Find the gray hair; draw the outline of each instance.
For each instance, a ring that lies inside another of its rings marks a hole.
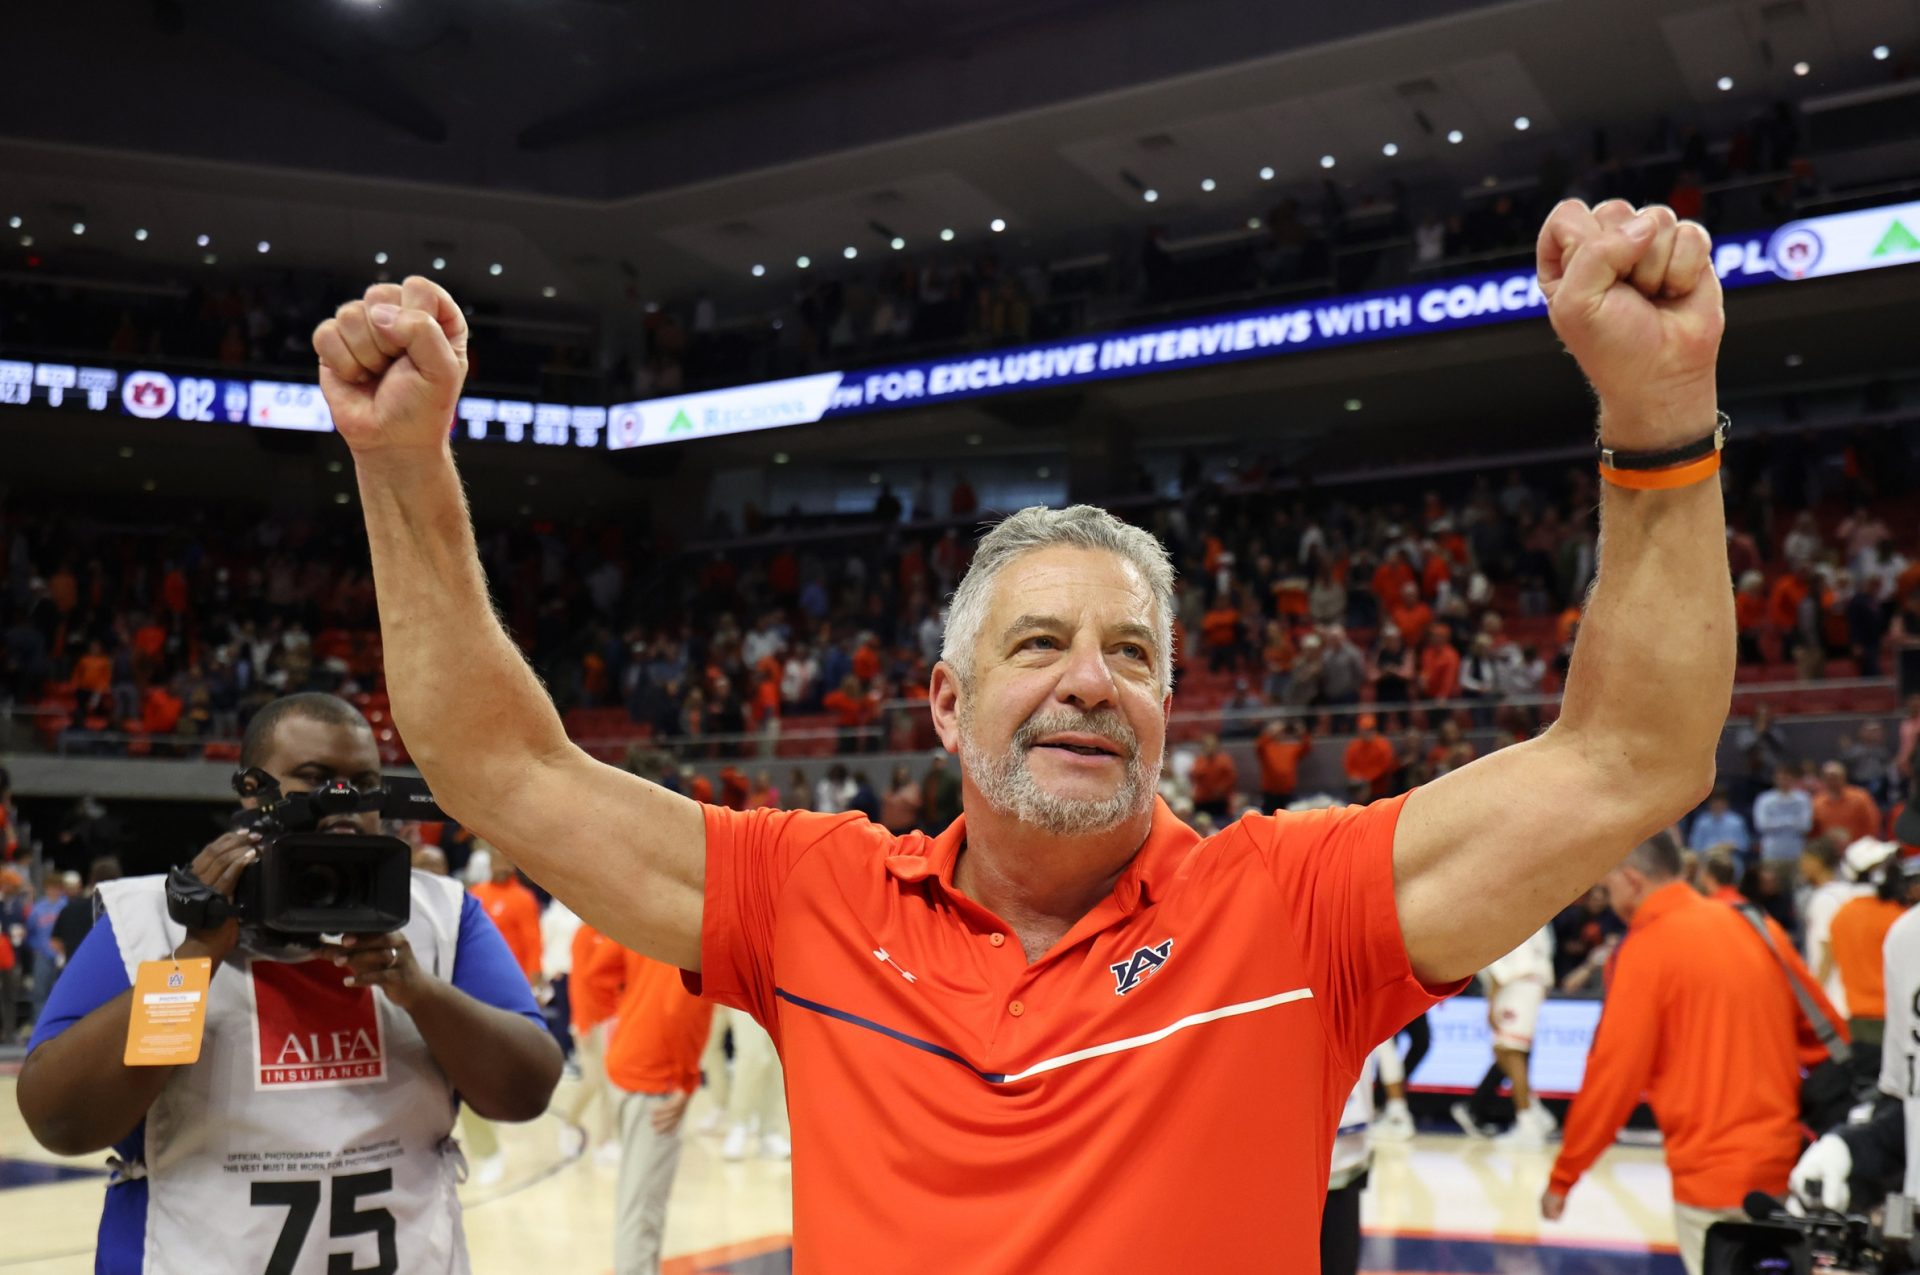
[[[1001,520],[980,542],[972,562],[950,601],[941,656],[965,685],[972,685],[974,650],[987,617],[990,591],[999,573],[1024,554],[1058,545],[1110,552],[1125,560],[1151,592],[1158,614],[1154,621],[1156,666],[1163,696],[1172,689],[1172,624],[1174,612],[1174,570],[1166,547],[1149,532],[1131,525],[1098,507],[1081,504],[1057,510],[1031,505]]]
[[[1622,866],[1638,871],[1651,882],[1658,884],[1678,878],[1683,870],[1682,852],[1677,838],[1669,831],[1658,832],[1635,848],[1626,858]]]

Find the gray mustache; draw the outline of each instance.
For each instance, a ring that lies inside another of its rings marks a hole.
[[[1053,733],[1077,733],[1100,737],[1120,749],[1127,761],[1137,757],[1138,745],[1137,736],[1121,714],[1113,710],[1104,710],[1091,714],[1057,714],[1029,719],[1015,734],[1014,743],[1023,751],[1032,748],[1042,738]]]

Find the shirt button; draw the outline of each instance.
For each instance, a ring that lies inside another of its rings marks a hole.
[[[1024,1003],[1018,1000],[1013,1000],[1009,1006],[1009,1012],[1012,1016],[1019,1017],[1024,1013]]]
[[[1004,946],[1005,938],[1004,934],[996,932],[990,935],[990,942],[992,946],[999,947]]]

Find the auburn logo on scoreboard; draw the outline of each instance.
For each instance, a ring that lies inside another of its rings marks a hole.
[[[250,963],[255,996],[256,1090],[307,1088],[378,1082],[386,1078],[383,1029],[372,989],[347,987],[343,982],[349,970],[325,961],[287,963],[259,960]]]

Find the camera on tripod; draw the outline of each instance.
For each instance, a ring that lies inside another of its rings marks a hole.
[[[1820,1210],[1806,1217],[1789,1212],[1782,1203],[1761,1193],[1752,1193],[1744,1205],[1751,1221],[1716,1223],[1707,1230],[1703,1271],[1709,1275],[1888,1275],[1920,1269],[1920,1245],[1914,1231],[1914,1202],[1905,1196],[1889,1195],[1878,1218]]]
[[[309,792],[282,794],[272,779],[256,769],[235,776],[236,789],[263,802],[255,809],[238,811],[232,825],[262,834],[260,858],[240,875],[232,902],[211,890],[186,868],[174,867],[168,878],[169,916],[189,929],[207,929],[237,915],[243,929],[269,934],[284,942],[316,944],[320,935],[385,933],[402,928],[410,918],[411,850],[396,837],[339,830],[351,816],[377,812],[382,819],[436,821],[445,819],[422,780],[386,775],[379,788],[361,789],[337,779]]]

